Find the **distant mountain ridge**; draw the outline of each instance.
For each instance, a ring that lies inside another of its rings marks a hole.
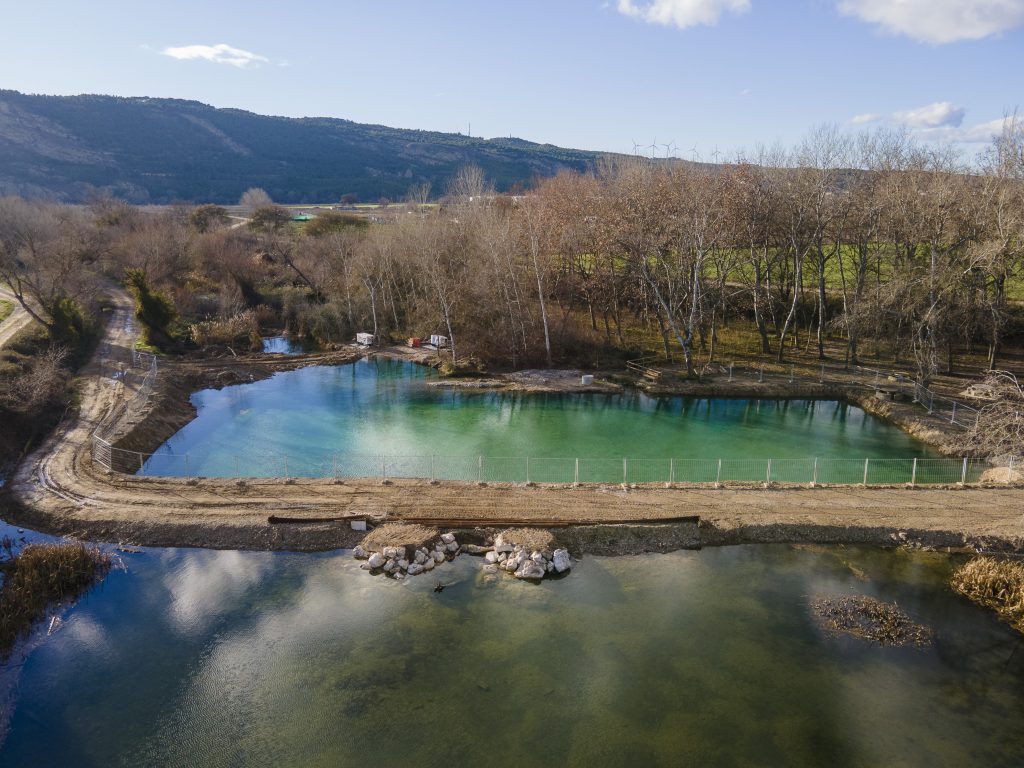
[[[365,201],[402,199],[413,186],[429,182],[435,195],[443,192],[449,179],[466,164],[478,164],[500,191],[567,169],[582,171],[592,167],[602,154],[509,138],[483,139],[456,134],[392,128],[332,118],[292,118],[265,116],[237,109],[220,109],[190,100],[139,97],[31,95],[0,89],[0,192],[79,203],[103,191],[135,203],[207,202],[236,203],[244,190],[257,185],[281,203],[331,202],[350,192]]]

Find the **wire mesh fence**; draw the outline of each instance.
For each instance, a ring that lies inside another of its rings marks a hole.
[[[983,477],[990,482],[1015,482],[1020,474],[1020,460],[1011,458],[1008,466],[995,468],[987,461],[969,458],[811,458],[750,459],[502,457],[435,455],[374,455],[345,453],[289,455],[272,452],[231,455],[220,453],[176,453],[166,448],[151,454],[116,448],[97,434],[93,440],[93,459],[110,471],[143,476],[233,478],[341,478],[413,479],[495,483],[580,484],[702,484],[929,485],[979,482]]]

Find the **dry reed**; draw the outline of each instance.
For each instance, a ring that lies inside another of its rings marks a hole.
[[[0,590],[0,659],[6,659],[16,642],[29,631],[33,623],[45,617],[52,605],[77,598],[105,575],[110,566],[110,557],[96,548],[89,548],[82,544],[44,544],[28,546],[18,554],[0,563],[3,580]]]
[[[987,557],[979,557],[971,560],[955,571],[950,580],[953,589],[973,601],[993,610],[1003,619],[1020,632],[1024,633],[1024,563]]]

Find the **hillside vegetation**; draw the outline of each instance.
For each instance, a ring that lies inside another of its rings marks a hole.
[[[481,167],[501,192],[566,169],[582,171],[592,167],[599,157],[596,153],[538,144],[511,138],[484,139],[455,134],[391,128],[336,119],[270,117],[235,109],[218,109],[190,100],[97,96],[41,96],[0,89],[0,193],[75,202],[87,201],[101,190],[132,203],[211,202],[234,203],[247,188],[259,185],[280,203],[330,202],[351,194],[364,201],[403,200],[412,188],[428,184],[440,194],[458,169],[470,163]]]

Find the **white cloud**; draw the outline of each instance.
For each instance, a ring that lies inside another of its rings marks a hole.
[[[883,118],[881,115],[870,113],[865,113],[854,116],[849,122],[854,125],[862,125],[878,121]]]
[[[913,128],[926,129],[944,127],[959,127],[962,123],[966,112],[964,108],[955,106],[950,102],[937,102],[912,110],[897,112],[892,115],[893,120]]]
[[[750,0],[642,0],[638,3],[633,0],[618,0],[617,9],[621,14],[642,19],[646,22],[683,29],[699,25],[715,25],[724,12],[739,13],[746,12],[750,7]]]
[[[163,50],[161,54],[180,60],[201,60],[221,64],[226,64],[240,68],[244,68],[270,62],[268,58],[243,49],[236,48],[223,43],[215,45],[191,45],[179,47],[170,47]]]
[[[879,26],[890,34],[901,34],[922,42],[941,44],[964,40],[982,39],[1014,28],[1024,23],[1024,0],[840,0],[838,7],[841,13]]]
[[[1001,118],[976,125],[966,128],[954,127],[942,127],[915,131],[915,136],[926,141],[946,141],[968,143],[989,143],[1003,132],[1004,125],[1009,118]]]

